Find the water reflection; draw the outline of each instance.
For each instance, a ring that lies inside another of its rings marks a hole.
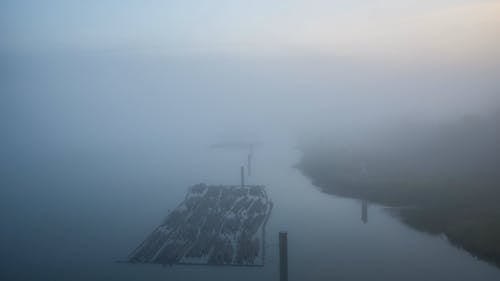
[[[361,219],[365,225],[368,221],[368,204],[367,200],[362,200],[361,205]]]
[[[164,266],[115,263],[114,260],[122,259],[155,228],[168,210],[173,211],[186,196],[186,187],[195,180],[214,183],[233,184],[239,181],[238,167],[246,160],[248,150],[242,150],[238,153],[209,149],[183,151],[181,147],[175,151],[155,151],[151,154],[130,155],[121,151],[115,155],[104,152],[87,157],[77,154],[61,160],[53,160],[51,166],[37,165],[41,176],[30,179],[45,183],[37,189],[31,188],[29,195],[18,188],[0,198],[4,211],[6,228],[0,234],[4,244],[0,280],[70,280],[74,281],[95,280],[174,280],[178,281],[203,280],[279,280],[278,232],[284,230],[288,232],[289,280],[402,280],[409,281],[432,280],[466,281],[471,280],[500,280],[500,270],[475,259],[438,237],[430,236],[407,227],[391,216],[382,208],[376,205],[328,195],[319,191],[298,171],[291,167],[298,157],[288,145],[270,146],[260,147],[258,157],[253,158],[252,176],[247,179],[247,185],[263,184],[274,203],[271,217],[266,225],[266,259],[263,267]],[[178,161],[171,161],[169,167],[155,170],[163,159],[183,159],[185,165]],[[48,200],[57,196],[60,200],[49,205]],[[40,211],[31,213],[25,204]],[[366,224],[360,223],[363,218],[366,209]],[[368,224],[368,210],[371,220],[377,222]],[[49,252],[45,245],[54,246]],[[17,187],[23,187],[17,182],[12,182]],[[35,170],[28,170],[35,177]]]

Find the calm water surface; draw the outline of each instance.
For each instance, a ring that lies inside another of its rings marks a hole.
[[[291,166],[298,161],[299,153],[290,145],[277,141],[266,143],[257,149],[254,159],[254,175],[248,179],[249,183],[266,185],[268,194],[276,204],[267,227],[267,265],[262,268],[196,266],[131,265],[113,262],[125,258],[183,198],[188,186],[201,182],[213,184],[234,184],[239,182],[239,166],[245,162],[247,152],[235,150],[214,150],[198,143],[171,144],[164,147],[148,147],[138,151],[121,148],[20,149],[9,152],[3,163],[3,180],[0,201],[2,223],[0,268],[2,280],[279,280],[277,260],[277,237],[279,231],[286,230],[289,234],[289,280],[500,280],[500,270],[484,262],[475,259],[467,253],[452,246],[443,238],[418,232],[401,224],[379,205],[368,205],[368,223],[361,221],[361,201],[344,199],[322,193]]]

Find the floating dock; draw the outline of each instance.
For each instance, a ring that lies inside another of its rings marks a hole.
[[[202,184],[190,187],[184,201],[168,215],[164,222],[151,233],[128,257],[128,261],[134,263],[179,264],[256,266],[263,266],[265,259],[265,226],[270,215],[273,205],[267,196],[264,186],[210,186]]]

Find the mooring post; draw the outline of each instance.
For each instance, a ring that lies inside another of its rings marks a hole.
[[[280,281],[288,281],[288,264],[287,243],[287,232],[280,232],[279,235],[279,245],[280,265]]]
[[[240,172],[241,178],[241,187],[245,186],[244,185],[244,166],[241,166]]]

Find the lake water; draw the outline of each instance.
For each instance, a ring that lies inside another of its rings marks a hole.
[[[258,280],[279,280],[278,267],[278,231],[287,231],[289,243],[289,280],[500,280],[500,270],[452,246],[443,238],[418,232],[402,224],[380,206],[368,204],[368,222],[361,221],[362,203],[356,200],[344,199],[322,193],[292,165],[298,161],[299,153],[291,144],[277,140],[266,142],[255,150],[253,176],[246,182],[266,185],[268,194],[274,203],[273,212],[267,226],[267,252],[266,265],[261,268],[238,267],[135,265],[114,262],[124,258],[159,224],[169,211],[182,201],[188,186],[201,182],[213,184],[237,184],[239,180],[239,166],[246,161],[246,151],[209,149],[208,145],[194,142],[179,144],[172,143],[161,147],[147,147],[137,150],[120,147],[95,148],[91,147],[50,149],[26,148],[10,151],[4,159],[0,205],[2,223],[0,268],[1,280]]]

